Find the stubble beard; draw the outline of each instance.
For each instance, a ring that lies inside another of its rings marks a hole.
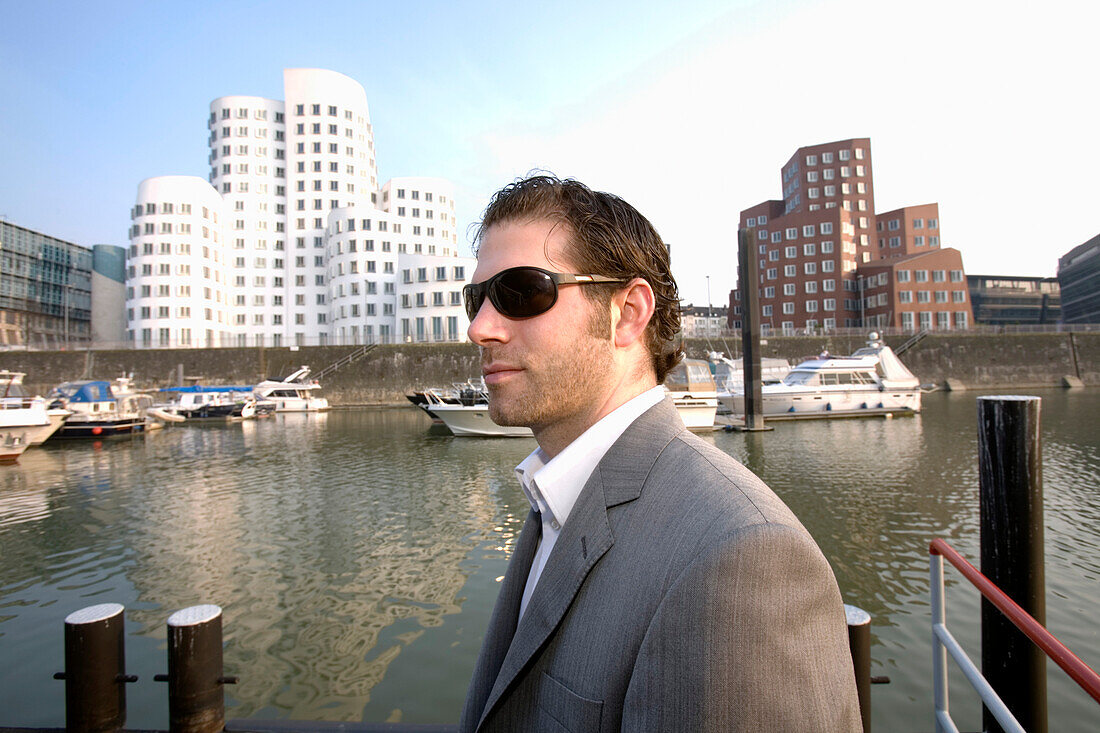
[[[503,426],[526,426],[535,430],[561,422],[584,418],[587,412],[597,409],[613,360],[610,336],[610,315],[604,308],[595,307],[586,328],[570,346],[554,352],[541,352],[509,358],[507,347],[481,350],[484,364],[497,358],[524,368],[517,380],[522,383],[507,385],[488,385],[490,418],[497,424]]]

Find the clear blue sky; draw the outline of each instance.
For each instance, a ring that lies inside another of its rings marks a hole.
[[[673,248],[674,267],[686,301],[710,300],[723,304],[735,278],[735,230],[740,209],[780,195],[779,167],[800,145],[871,136],[878,210],[911,204],[939,201],[944,245],[959,248],[970,273],[1053,275],[1059,255],[1100,232],[1095,39],[1100,2],[1020,2],[833,0],[822,2],[406,2],[0,2],[5,37],[0,49],[0,217],[74,242],[124,244],[138,181],[166,173],[206,176],[208,104],[215,97],[240,93],[281,99],[283,67],[321,67],[343,72],[366,87],[381,174],[446,176],[458,186],[461,227],[475,221],[493,190],[537,167],[620,194],[649,216]]]

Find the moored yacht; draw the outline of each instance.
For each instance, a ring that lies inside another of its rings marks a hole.
[[[871,333],[868,345],[855,351],[851,356],[832,356],[827,353],[798,364],[780,383],[761,385],[763,413],[766,419],[786,419],[870,416],[888,414],[916,414],[921,410],[921,392],[919,381],[904,365],[893,351],[881,341],[877,333]],[[744,389],[733,392],[723,400],[734,415],[744,415]]]
[[[57,433],[58,437],[109,437],[114,435],[138,433],[145,429],[145,408],[152,404],[148,396],[129,390],[129,380],[118,380],[115,385],[103,380],[88,380],[63,383],[50,392],[51,407],[62,408],[72,412]]]
[[[3,440],[14,450],[20,442],[28,446],[41,444],[60,428],[70,413],[66,410],[58,408],[51,408],[44,398],[32,395],[23,385],[24,373],[2,370],[0,374],[0,432],[5,436],[17,436],[9,440],[4,436]],[[4,459],[0,452],[0,460]]]
[[[258,402],[274,402],[276,411],[283,412],[319,411],[329,409],[329,401],[319,395],[321,387],[316,380],[309,380],[310,367],[303,366],[282,380],[265,380],[254,386],[254,393]]]
[[[707,363],[702,360],[685,358],[669,371],[663,384],[686,427],[695,430],[705,430],[713,428],[718,407],[718,395],[714,378]]]
[[[158,391],[172,393],[173,399],[162,408],[169,413],[181,416],[189,420],[216,419],[247,419],[256,415],[256,401],[251,386],[224,386],[190,385],[188,386],[163,388]]]

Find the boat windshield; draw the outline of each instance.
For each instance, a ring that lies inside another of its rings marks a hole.
[[[782,380],[784,384],[791,385],[814,385],[819,384],[818,377],[818,373],[814,371],[804,370],[793,370]]]
[[[674,367],[666,376],[664,383],[668,390],[674,392],[703,391],[714,390],[714,380],[708,364],[700,360],[685,359]]]

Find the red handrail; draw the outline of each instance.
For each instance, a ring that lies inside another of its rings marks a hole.
[[[936,538],[931,541],[929,549],[930,554],[943,556],[957,569],[995,606],[1023,633],[1037,645],[1094,699],[1100,703],[1100,675],[1059,641],[1043,626],[969,562],[943,539]]]

